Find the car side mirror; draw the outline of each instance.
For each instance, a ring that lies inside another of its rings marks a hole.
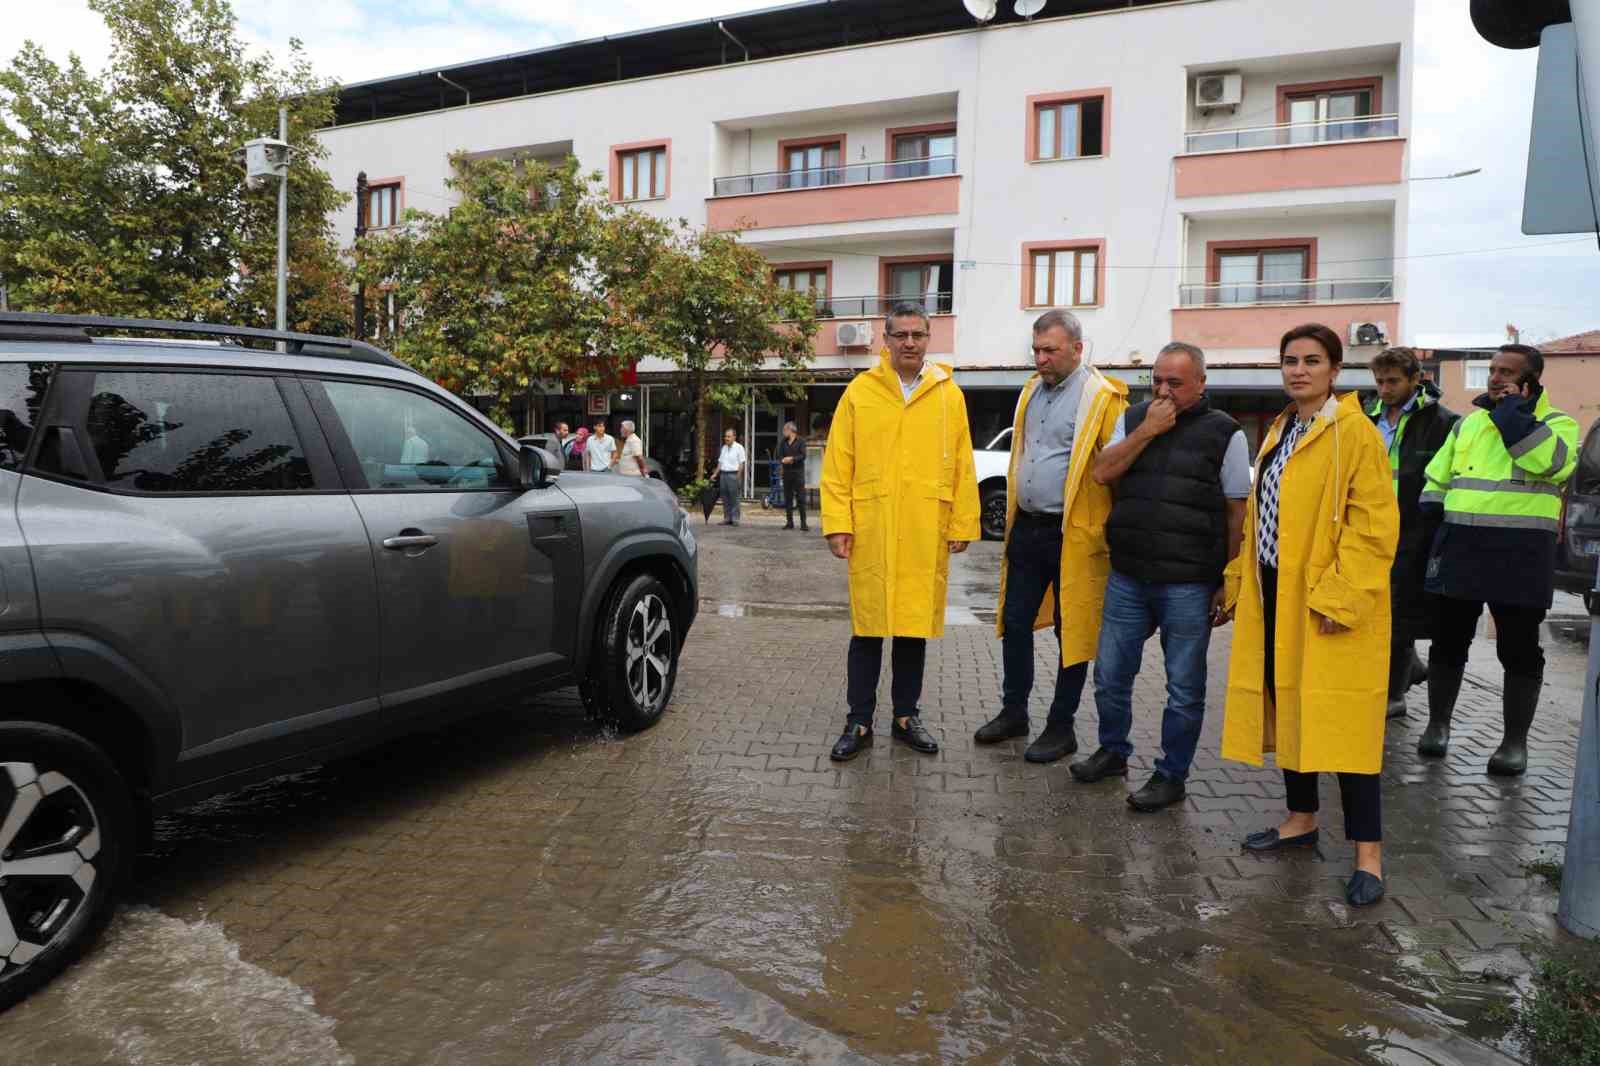
[[[521,488],[525,490],[545,487],[553,483],[559,475],[560,465],[548,451],[532,445],[522,445],[519,450],[519,481]]]

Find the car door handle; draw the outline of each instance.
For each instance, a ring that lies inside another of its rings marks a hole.
[[[411,549],[432,547],[437,544],[437,538],[433,535],[425,534],[418,530],[407,529],[402,531],[400,535],[386,538],[382,541],[382,545],[385,549],[402,551]]]

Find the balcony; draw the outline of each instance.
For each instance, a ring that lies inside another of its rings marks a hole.
[[[764,229],[802,225],[951,214],[958,210],[959,186],[955,155],[943,155],[910,159],[747,174],[713,179],[713,196],[707,200],[707,225],[711,230]]]
[[[1402,181],[1404,141],[1399,135],[1399,116],[1390,114],[1190,132],[1185,134],[1184,154],[1178,156],[1175,189],[1177,198],[1268,192],[1301,189],[1396,184]]]
[[[1232,307],[1274,305],[1393,301],[1395,289],[1393,277],[1354,278],[1188,284],[1180,285],[1179,307]]]
[[[930,292],[916,295],[880,295],[820,298],[817,302],[817,315],[819,319],[843,318],[881,317],[887,314],[900,302],[911,302],[920,304],[930,316],[951,314],[953,306],[953,292]]]
[[[817,356],[854,355],[876,359],[879,350],[884,344],[882,315],[896,303],[907,297],[877,296],[825,302],[839,305],[841,309],[832,317],[822,317],[813,344]],[[930,357],[946,358],[954,352],[956,316],[945,311],[933,312],[930,307],[930,335],[927,350]],[[862,321],[870,331],[870,344],[841,347],[838,342],[838,327],[846,322]]]

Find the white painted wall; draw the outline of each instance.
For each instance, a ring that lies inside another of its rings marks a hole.
[[[1106,240],[1105,306],[1081,313],[1096,360],[1113,365],[1165,342],[1185,256],[1183,214],[1195,208],[1172,197],[1173,160],[1192,121],[1189,69],[1257,58],[1401,45],[1393,76],[1385,70],[1386,110],[1409,111],[1412,0],[1197,0],[1164,7],[1053,19],[617,83],[323,131],[334,183],[352,190],[358,169],[374,177],[405,175],[407,205],[440,211],[449,201],[443,187],[449,153],[570,139],[584,168],[605,171],[612,144],[665,137],[672,140],[671,194],[644,209],[703,224],[712,176],[745,172],[741,138],[752,117],[805,111],[805,128],[824,134],[840,131],[814,119],[814,111],[955,93],[961,197],[950,244],[958,261],[956,362],[963,366],[1021,367],[1032,313],[1020,307],[1023,242],[1100,237]],[[1025,161],[1026,99],[1029,95],[1110,85],[1109,154],[1106,158],[1031,164]],[[883,128],[943,118],[921,107],[893,119],[878,115],[850,137],[852,162],[865,143],[869,159],[881,158]],[[875,263],[841,256],[833,291],[876,290]],[[751,136],[755,170],[770,169],[781,134],[767,122]],[[1405,218],[1405,186],[1361,190],[1361,198],[1392,200],[1395,217]],[[1348,190],[1313,190],[1286,197],[1293,203],[1341,202]],[[1281,194],[1217,198],[1244,209],[1287,199]],[[1364,72],[1311,66],[1293,80],[1318,80]],[[852,253],[873,223],[816,229],[850,233]],[[782,259],[829,259],[828,249],[790,249]],[[334,221],[343,240],[353,229],[354,207],[346,206]],[[882,224],[885,250],[895,229],[918,228],[915,219]],[[1371,246],[1375,233],[1351,233],[1352,244]],[[1403,254],[1403,231],[1389,234],[1397,254]]]
[[[1241,102],[1233,112],[1223,109],[1202,111],[1194,107],[1192,78],[1188,98],[1188,127],[1190,131],[1271,125],[1277,123],[1277,95],[1279,86],[1343,80],[1378,76],[1383,79],[1382,98],[1377,114],[1395,114],[1402,98],[1397,62],[1329,64],[1313,62],[1290,69],[1258,73],[1245,68],[1242,72]]]

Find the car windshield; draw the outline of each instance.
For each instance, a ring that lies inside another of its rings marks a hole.
[[[1581,495],[1600,495],[1600,422],[1590,429],[1581,452],[1574,478],[1574,492]]]

